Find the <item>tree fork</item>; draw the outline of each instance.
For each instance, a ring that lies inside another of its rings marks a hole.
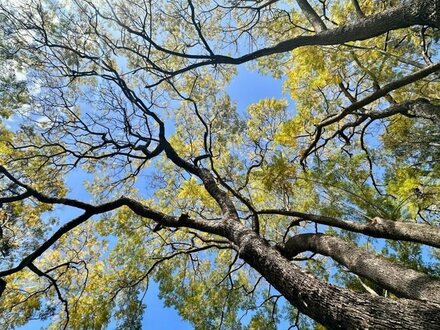
[[[345,266],[352,272],[356,274],[367,278],[401,297],[413,299],[420,299],[440,304],[440,281],[437,280],[421,272],[409,268],[379,256],[339,237],[322,234],[301,234],[290,237],[281,249],[281,253],[289,259],[302,252],[309,251],[330,257],[337,262]]]
[[[301,312],[309,316],[318,322],[332,329],[388,329],[392,328],[407,329],[440,329],[440,305],[428,302],[405,299],[394,300],[387,298],[374,296],[336,287],[319,280],[312,275],[306,273],[283,257],[279,251],[272,247],[263,239],[250,230],[237,223],[229,223],[228,232],[232,239],[239,247],[240,257],[255,269],[291,303]]]

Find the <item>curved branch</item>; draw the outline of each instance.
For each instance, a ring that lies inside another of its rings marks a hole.
[[[356,0],[352,0],[352,3],[355,9],[356,15],[357,15],[359,19],[361,19],[365,18],[365,15],[360,6],[358,1]]]
[[[208,169],[198,167],[185,160],[180,157],[171,145],[165,138],[164,136],[161,136],[162,143],[164,147],[164,150],[168,158],[176,165],[186,170],[190,173],[195,175],[202,181],[204,186],[207,191],[214,199],[220,207],[226,217],[230,216],[237,221],[238,217],[238,213],[232,201],[225,191],[219,188],[214,177]]]
[[[31,262],[28,266],[29,269],[33,272],[40,277],[44,277],[48,279],[51,284],[52,285],[53,285],[56,291],[58,298],[62,303],[64,305],[64,309],[66,317],[66,320],[64,325],[63,330],[66,329],[69,323],[70,317],[69,311],[68,302],[62,295],[59,287],[55,279],[46,273],[42,271],[38,268],[32,263]]]
[[[39,201],[44,203],[55,204],[61,204],[78,208],[85,210],[89,210],[92,206],[90,204],[84,203],[80,201],[75,200],[66,198],[56,198],[44,195],[39,192],[28,185],[24,184],[13,176],[5,167],[0,165],[0,172],[8,178],[12,182],[26,190],[26,192],[17,196],[0,198],[0,202],[6,203],[25,199],[31,196],[35,198]]]
[[[161,79],[157,82],[145,87],[151,87],[156,86],[170,78],[203,66],[209,65],[228,64],[239,65],[266,56],[288,52],[300,47],[307,46],[320,46],[341,44],[349,42],[369,39],[393,30],[410,27],[416,25],[428,25],[434,27],[440,27],[440,16],[437,4],[433,1],[413,0],[404,5],[392,8],[381,13],[367,17],[354,23],[341,26],[334,29],[324,30],[313,35],[296,37],[279,43],[273,46],[261,49],[236,58],[223,55],[215,55],[206,60],[195,62],[187,66],[172,72],[166,72],[167,76]]]
[[[382,257],[374,254],[352,243],[335,236],[320,234],[300,234],[290,238],[281,249],[283,253],[286,257],[291,258],[302,252],[309,251],[330,257],[339,263],[348,268],[351,272],[369,279],[399,296],[408,298],[425,300],[433,302],[440,303],[440,282],[425,274],[405,267]]]
[[[440,71],[440,62],[426,67],[416,72],[389,83],[368,96],[351,104],[338,114],[322,122],[316,126],[315,136],[313,141],[304,152],[301,158],[302,162],[314,151],[322,135],[324,128],[341,120],[350,114],[375,101],[376,101],[385,96],[392,91],[415,82],[436,72]]]
[[[396,240],[400,240],[419,243],[435,247],[440,248],[440,227],[423,224],[389,220],[378,217],[373,218],[365,224],[342,220],[337,218],[293,211],[281,210],[269,210],[264,210],[257,212],[260,214],[273,214],[297,217],[302,221],[310,221],[315,223],[339,228],[378,238],[382,238]]]
[[[395,300],[382,297],[375,297],[368,294],[362,294],[328,284],[323,282],[312,275],[304,272],[296,265],[291,263],[275,249],[269,246],[265,240],[255,234],[252,230],[240,228],[240,223],[230,222],[231,226],[235,227],[235,236],[239,245],[240,257],[264,276],[266,280],[270,283],[291,303],[297,307],[300,312],[306,314],[327,327],[333,329],[388,329],[392,328],[407,329],[438,329],[440,322],[439,304],[425,301],[419,301],[404,299]],[[357,316],[347,318],[346,315]]]
[[[96,206],[78,201],[69,199],[49,197],[40,193],[26,185],[15,179],[4,167],[0,166],[0,171],[14,182],[26,189],[34,197],[43,202],[51,204],[61,204],[75,207],[86,210],[85,212],[62,226],[48,239],[30,254],[23,259],[17,266],[4,271],[0,271],[0,278],[6,276],[16,273],[29,265],[46,251],[65,234],[85,222],[93,216],[111,211],[124,206],[129,207],[133,212],[142,217],[155,221],[162,226],[173,227],[187,227],[204,231],[208,233],[217,234],[224,237],[224,229],[223,223],[218,221],[214,222],[201,219],[192,219],[186,215],[178,217],[168,215],[150,208],[135,200],[126,197],[122,197],[114,201],[106,203]]]
[[[434,122],[440,122],[440,106],[436,105],[432,103],[428,100],[423,98],[419,98],[419,99],[403,102],[392,106],[382,111],[370,111],[361,114],[373,119],[379,119],[386,118],[399,113],[407,116],[428,119]]]

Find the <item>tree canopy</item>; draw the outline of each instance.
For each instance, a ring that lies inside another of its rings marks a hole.
[[[146,305],[143,298],[152,280],[159,284],[160,298],[198,329],[275,329],[284,323],[300,329],[344,328],[349,329],[440,329],[440,56],[439,52],[440,4],[439,0],[224,0],[4,0],[0,5],[0,326],[11,330],[34,319],[48,319],[52,329],[101,329],[115,323],[119,329],[139,329]],[[227,92],[240,66],[282,80],[285,98],[264,98],[242,110]]]

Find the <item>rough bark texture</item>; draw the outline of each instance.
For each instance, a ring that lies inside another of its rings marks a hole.
[[[274,46],[261,49],[236,58],[222,55],[216,55],[206,61],[198,62],[181,69],[174,71],[174,75],[180,74],[198,67],[211,64],[240,64],[270,55],[288,52],[297,48],[305,46],[330,45],[342,44],[351,41],[364,40],[378,36],[393,30],[411,27],[417,25],[426,25],[439,28],[440,26],[439,0],[410,0],[398,6],[377,14],[366,17],[351,24],[344,25],[337,28],[323,30],[313,35],[300,36],[280,42]]]
[[[436,26],[434,27],[440,28],[440,0],[411,0],[406,2],[408,3],[407,6],[410,9],[411,15],[420,17],[420,19],[425,21],[427,25]]]
[[[283,250],[284,254],[288,257],[292,257],[304,251],[312,251],[330,257],[339,263],[347,267],[351,272],[365,277],[377,283],[386,289],[402,297],[414,299],[420,299],[435,302],[440,304],[440,282],[425,274],[408,268],[386,259],[375,255],[371,252],[357,246],[338,237],[321,234],[301,234],[290,238],[286,243]]]
[[[371,118],[376,119],[384,118],[389,117],[396,114],[401,114],[409,116],[421,118],[430,120],[440,125],[440,106],[436,105],[432,103],[427,99],[419,98],[419,99],[407,101],[397,104],[391,106],[383,110],[379,111],[371,111],[365,112],[365,115]]]
[[[326,225],[364,234],[373,237],[414,242],[440,248],[440,228],[435,226],[410,222],[397,221],[376,217],[372,219],[365,224],[356,222],[342,220],[337,218],[293,211],[279,210],[264,210],[257,212],[260,214],[273,214],[286,215],[300,218],[301,220],[314,222],[318,224]]]
[[[292,264],[275,249],[271,247],[251,230],[245,228],[237,223],[230,223],[228,231],[230,237],[239,247],[240,257],[265,277],[284,297],[301,311],[327,327],[335,329],[440,329],[440,305],[426,302],[402,299],[396,300],[380,297],[374,297],[368,294],[362,294],[330,285],[320,281],[313,276],[304,272],[298,267]]]
[[[406,2],[401,6],[395,7],[378,14],[366,17],[365,19],[360,20],[353,24],[349,24],[333,29],[327,30],[323,30],[315,35],[311,36],[298,37],[282,42],[270,49],[263,49],[255,53],[256,57],[292,50],[300,46],[313,45],[327,45],[340,44],[351,41],[358,40],[363,40],[378,36],[389,31],[408,27],[416,25],[428,25],[436,27],[440,27],[440,15],[439,11],[440,5],[440,0],[414,0]],[[264,54],[256,54],[260,52]]]

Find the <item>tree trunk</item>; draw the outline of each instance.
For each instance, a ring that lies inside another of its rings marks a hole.
[[[237,222],[230,222],[228,226],[228,235],[239,247],[240,257],[255,269],[291,303],[301,312],[309,316],[318,322],[330,328],[341,329],[440,329],[440,305],[427,302],[404,299],[394,300],[382,297],[377,297],[336,287],[323,282],[311,275],[304,272],[281,255],[279,251],[269,245],[260,237]]]

